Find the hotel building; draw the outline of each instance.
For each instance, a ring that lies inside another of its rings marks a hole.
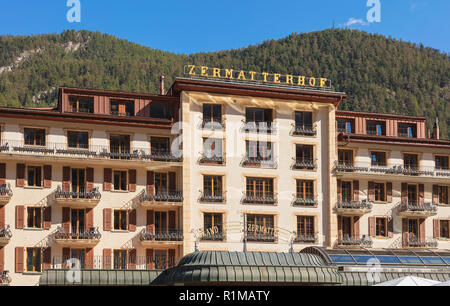
[[[333,253],[338,250],[404,250],[450,252],[450,198],[450,141],[439,139],[438,123],[432,133],[427,134],[425,118],[356,112],[336,111],[347,95],[327,89],[299,88],[269,84],[222,81],[198,77],[178,78],[165,94],[163,81],[160,95],[141,94],[60,87],[58,105],[55,109],[24,109],[0,108],[0,270],[4,283],[15,285],[37,285],[45,272],[69,269],[71,259],[78,260],[82,270],[147,271],[147,278],[154,278],[163,270],[175,266],[183,256],[195,252],[299,253],[316,247]]]

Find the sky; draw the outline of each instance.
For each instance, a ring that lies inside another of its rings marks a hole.
[[[241,48],[261,43],[266,40],[283,38],[292,33],[302,33],[322,30],[334,27],[357,29],[411,42],[418,43],[450,53],[450,0],[322,0],[318,1],[304,0],[131,0],[41,0],[37,1],[23,0],[0,0],[0,35],[22,35],[58,33],[68,29],[97,31],[108,34],[156,49],[185,54]],[[73,17],[80,17],[80,22],[66,17],[68,13],[73,13],[78,4],[67,6],[68,2],[80,2],[80,14],[69,14]]]

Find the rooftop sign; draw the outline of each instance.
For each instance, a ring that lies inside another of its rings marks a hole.
[[[188,65],[184,67],[184,74],[190,77],[194,77],[212,79],[218,79],[234,81],[238,81],[250,83],[267,84],[282,86],[297,87],[310,88],[327,89],[331,89],[331,80],[324,78],[308,77],[300,75],[296,75],[261,72],[228,69],[212,68],[205,66]]]

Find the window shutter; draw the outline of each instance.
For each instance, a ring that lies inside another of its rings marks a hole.
[[[71,209],[67,207],[63,207],[62,210],[62,227],[65,233],[69,233],[70,231],[70,215]]]
[[[136,192],[136,187],[137,173],[135,169],[131,169],[130,171],[129,169],[129,191],[132,192]]]
[[[426,238],[426,234],[425,219],[420,219],[419,222],[420,223],[419,228],[419,232],[420,240],[421,242],[425,242]]]
[[[375,195],[374,182],[369,182],[368,185],[368,199],[370,202],[374,202],[375,200]]]
[[[150,233],[153,233],[154,231],[154,211],[152,210],[147,210],[147,224],[146,231]]]
[[[153,253],[153,249],[146,249],[146,268],[147,270],[151,270],[154,269],[154,262]]]
[[[359,201],[359,182],[358,180],[354,180],[353,183],[353,200],[355,201]]]
[[[86,261],[85,263],[86,269],[90,270],[94,269],[94,255],[93,248],[87,248],[86,251]]]
[[[23,273],[24,271],[24,247],[16,247],[15,250],[15,272],[18,273]]]
[[[51,188],[52,186],[52,166],[50,165],[44,165],[43,170],[44,168],[44,188]]]
[[[110,168],[105,168],[104,171],[104,191],[111,191],[112,187],[112,169]]]
[[[103,252],[103,269],[108,270],[112,269],[111,268],[112,254],[112,250],[110,249],[104,249]]]
[[[43,249],[43,269],[46,270],[51,269],[51,264],[52,260],[51,255],[51,247],[48,247]]]
[[[6,164],[2,163],[0,163],[0,187],[4,185],[6,185],[7,181],[6,183]]]
[[[408,184],[406,183],[402,183],[401,188],[401,197],[402,203],[407,203],[408,201]]]
[[[16,173],[16,186],[19,187],[24,187],[25,185],[25,164],[17,164]]]
[[[419,205],[423,206],[424,204],[425,199],[424,192],[424,184],[419,184]]]
[[[391,216],[390,219],[389,217],[387,221],[388,223],[388,236],[389,238],[393,238],[394,236],[394,220]]]
[[[337,180],[337,199],[339,202],[342,201],[342,182],[341,180]]]
[[[176,263],[175,254],[175,249],[169,249],[168,252],[168,266],[169,268],[174,267]]]
[[[343,239],[342,221],[342,216],[338,216],[337,219],[338,217],[338,239],[341,240]]]
[[[388,182],[386,185],[386,200],[388,203],[392,203],[393,201],[393,196],[392,198],[393,192],[392,194],[393,189],[393,186],[391,182]]]
[[[154,180],[154,171],[147,171],[147,182],[146,193],[149,195],[154,195],[155,191]]]
[[[438,219],[434,219],[433,222],[433,229],[434,237],[435,239],[439,239],[440,237],[440,220]]]
[[[439,204],[439,186],[437,185],[433,185],[433,193],[432,197],[433,201],[433,204]]]
[[[174,211],[169,211],[169,231],[175,231],[176,229],[176,212]]]
[[[136,209],[134,209],[129,212],[129,225],[128,223],[129,231],[131,232],[135,232],[136,230],[136,221],[137,216],[136,213]]]
[[[69,167],[63,167],[63,177],[62,188],[64,192],[69,192],[70,190],[71,183],[70,180],[71,173],[71,168]]]
[[[112,209],[106,208],[104,210],[104,215],[103,213],[104,219],[104,231],[111,231],[112,229]]]
[[[43,209],[43,226],[44,230],[49,230],[51,227],[52,212],[52,208],[50,207],[46,207],[44,208]]]
[[[25,207],[23,206],[16,206],[16,229],[23,229],[24,227],[24,219]]]
[[[169,172],[169,192],[175,192],[176,190],[176,173],[174,172]]]
[[[86,230],[88,231],[92,228],[94,227],[94,210],[92,208],[88,208],[87,210],[86,208]]]
[[[408,246],[408,219],[404,218],[403,220],[402,218],[402,244],[403,248],[407,248]]]
[[[129,251],[128,258],[129,260],[128,269],[133,270],[137,269],[136,268],[137,258],[137,250],[135,249],[130,249]]]
[[[4,247],[0,247],[0,273],[1,275],[4,271],[4,257],[5,249]]]
[[[64,269],[69,269],[70,267],[70,265],[66,262],[70,259],[71,255],[71,251],[70,248],[63,248],[62,250],[63,258],[62,256],[63,261],[63,265]]]
[[[376,218],[374,217],[369,217],[369,236],[371,237],[375,237],[376,235]]]
[[[360,217],[357,216],[353,218],[354,235],[355,237],[353,238],[357,239],[360,239]]]
[[[92,191],[94,188],[94,169],[92,168],[87,168],[86,171],[86,192],[92,192]]]
[[[5,206],[0,206],[0,230],[4,229],[6,224],[5,219]]]

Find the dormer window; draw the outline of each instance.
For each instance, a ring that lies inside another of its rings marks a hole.
[[[398,126],[398,135],[399,137],[412,138],[416,138],[417,136],[417,128],[416,124],[411,124],[399,123]]]
[[[150,106],[150,116],[151,118],[172,120],[174,116],[173,106],[171,105],[159,103],[151,103]]]
[[[110,105],[110,114],[116,116],[134,116],[134,103],[131,101],[115,101],[111,100]]]
[[[377,121],[367,121],[367,128],[366,126],[367,133],[368,135],[385,136],[386,134],[386,124],[385,122]]]
[[[354,133],[354,120],[350,119],[337,119],[337,129],[339,133],[345,133],[350,134]]]
[[[93,98],[83,97],[70,97],[69,100],[69,112],[78,113],[87,113],[92,114],[94,109],[94,100]]]

